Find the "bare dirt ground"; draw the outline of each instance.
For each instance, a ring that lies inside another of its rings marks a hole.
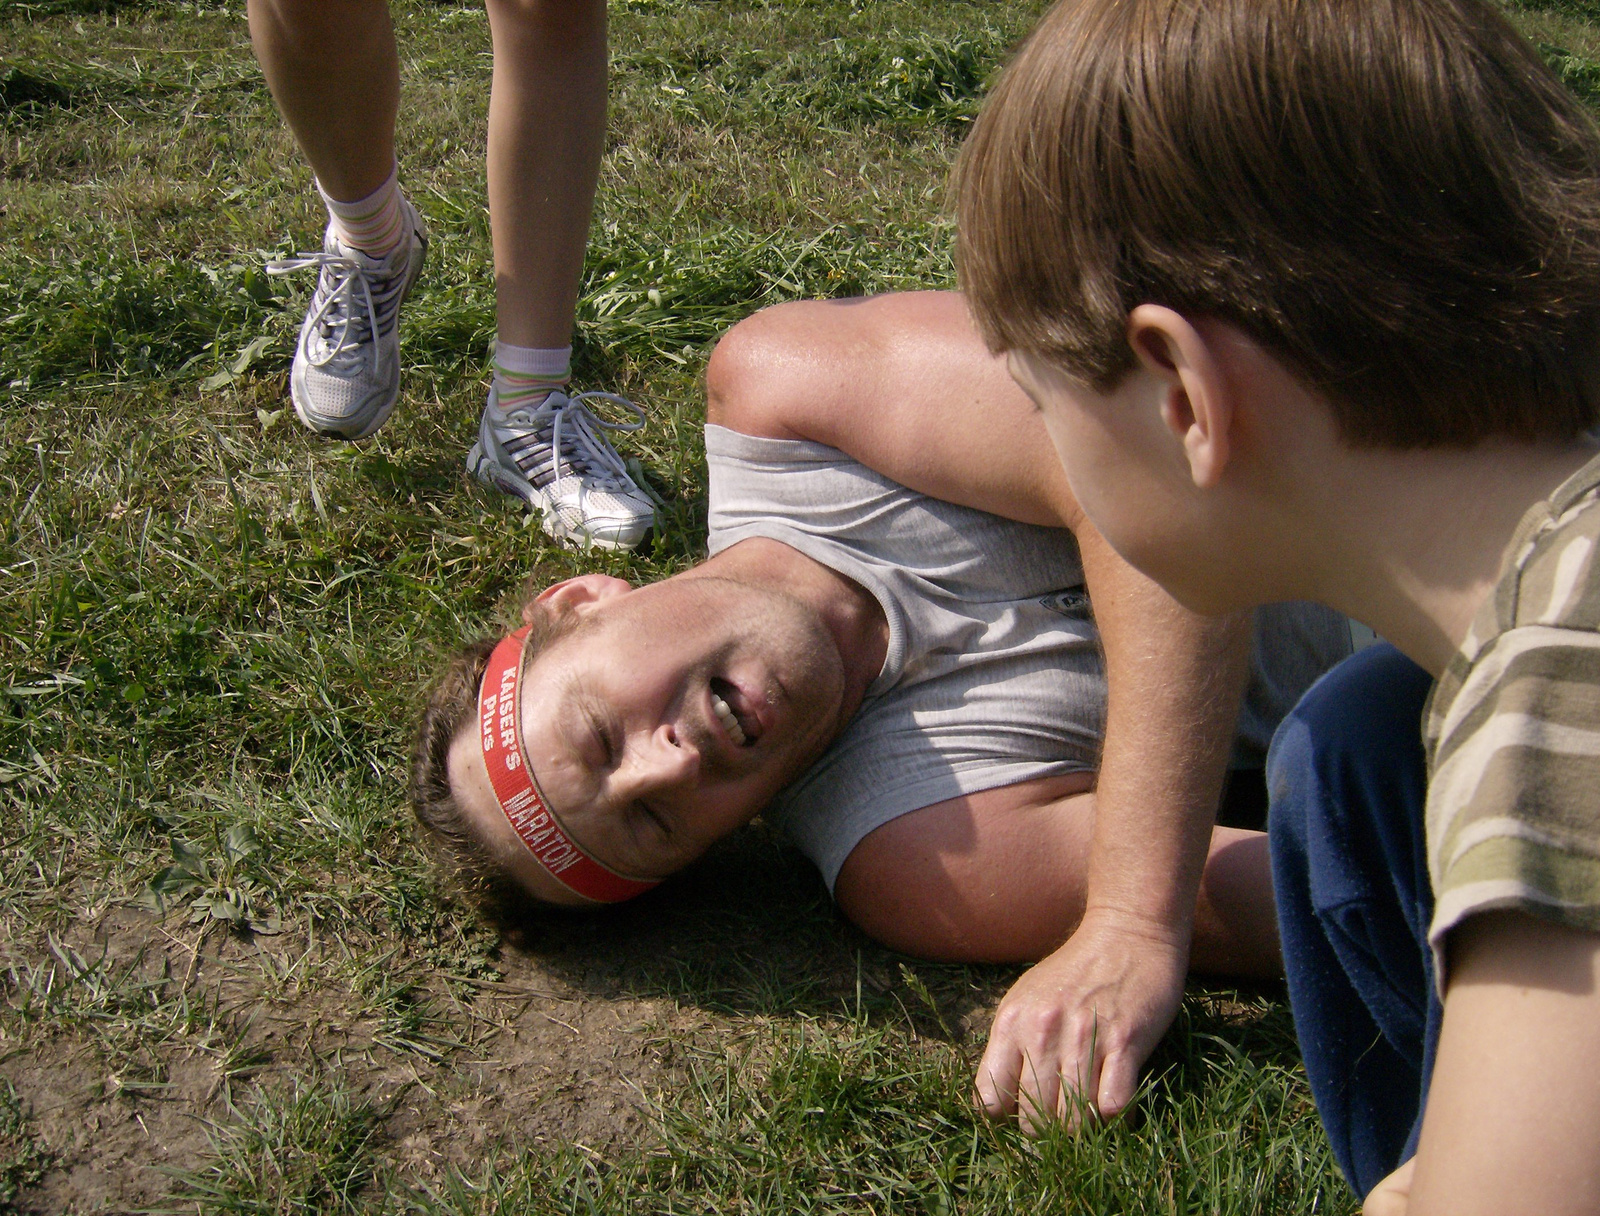
[[[144,910],[118,906],[58,937],[8,952],[12,969],[54,967],[64,984],[63,955],[99,965],[106,976],[136,977],[167,1005],[186,994],[190,1020],[214,1026],[211,1047],[135,1043],[121,1072],[109,1071],[90,1013],[83,1030],[10,1052],[0,1069],[32,1116],[34,1138],[49,1160],[42,1178],[19,1196],[15,1209],[29,1214],[162,1208],[175,1169],[190,1168],[210,1151],[214,1126],[226,1124],[257,1073],[325,1074],[381,1112],[378,1150],[411,1184],[437,1180],[452,1165],[466,1171],[495,1143],[575,1143],[602,1155],[650,1146],[650,1098],[675,1084],[689,1055],[724,1051],[735,1037],[754,1041],[768,1015],[826,1018],[886,1004],[923,1033],[958,1041],[985,1027],[1009,971],[919,966],[938,995],[938,1022],[905,989],[900,958],[871,943],[837,918],[809,866],[756,831],[740,837],[662,891],[604,915],[549,917],[497,951],[498,979],[440,982],[404,997],[412,1015],[397,1032],[393,1019],[374,1015],[373,984],[319,984],[330,946],[298,931],[251,939],[163,923]],[[128,977],[119,984],[122,999],[139,984]]]

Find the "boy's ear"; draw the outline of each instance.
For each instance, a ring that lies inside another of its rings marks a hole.
[[[1232,455],[1233,398],[1208,335],[1189,322],[1182,314],[1163,306],[1146,304],[1137,306],[1129,315],[1127,339],[1143,367],[1166,384],[1161,403],[1162,421],[1184,447],[1194,485],[1204,490],[1216,486]]]
[[[625,580],[598,573],[590,573],[558,582],[546,588],[524,606],[522,615],[525,624],[532,624],[534,612],[542,608],[548,610],[582,610],[630,592],[633,587]]]

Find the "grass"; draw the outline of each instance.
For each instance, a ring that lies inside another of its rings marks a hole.
[[[7,1082],[0,1084],[0,1211],[11,1210],[23,1191],[41,1180],[45,1170],[51,1163],[50,1154],[39,1145],[32,1134],[29,1118],[13,1087]]]
[[[1014,1211],[1081,1212],[1256,1212],[1329,1210],[1328,1160],[1289,1134],[1298,1100],[1284,1068],[1258,1068],[1241,1054],[1177,1059],[1146,1090],[1140,1127],[1096,1129],[1078,1137],[1056,1134],[1031,1144],[973,1119],[965,1097],[971,1080],[961,1062],[941,1052],[912,1053],[894,1030],[859,1021],[825,1030],[801,1019],[769,1036],[764,1067],[754,1073],[742,1053],[709,1051],[694,1059],[686,1086],[653,1106],[661,1137],[649,1154],[613,1164],[567,1148],[493,1163],[404,1198],[405,1210],[430,1213],[621,1211],[790,1213]],[[1219,1104],[1234,1108],[1239,1121],[1224,1128],[1213,1117]],[[1193,1050],[1199,1042],[1186,1026],[1175,1040]]]
[[[258,1090],[244,1109],[230,1109],[228,1122],[211,1128],[211,1157],[202,1168],[175,1172],[174,1212],[205,1211],[255,1216],[289,1216],[300,1213],[355,1213],[362,1210],[362,1196],[374,1179],[373,1142],[383,1114],[369,1104],[354,1100],[336,1083],[291,1077],[279,1091]]]
[[[572,554],[459,473],[481,403],[493,297],[482,168],[489,39],[481,7],[395,0],[405,79],[400,149],[406,185],[432,226],[430,265],[403,317],[406,398],[385,431],[358,447],[320,443],[284,413],[286,367],[308,284],[267,278],[265,260],[314,243],[322,226],[312,191],[249,55],[241,6],[89,0],[0,1],[0,1091],[0,1209],[203,1212],[1340,1212],[1353,1208],[1317,1130],[1280,997],[1195,988],[1153,1067],[1135,1118],[1084,1136],[1030,1142],[974,1116],[966,1092],[991,1009],[1015,972],[907,963],[844,926],[803,863],[756,831],[633,909],[533,925],[519,943],[501,943],[437,887],[406,822],[403,761],[418,688],[446,650],[507,620],[521,583],[594,569],[642,580],[678,571],[702,554],[705,505],[698,378],[715,335],[755,308],[781,300],[950,284],[946,169],[991,72],[1040,7],[936,0],[614,0],[613,118],[576,337],[583,384],[634,396],[651,420],[627,447],[667,507],[664,531],[648,554]],[[1595,5],[1528,0],[1515,15],[1585,97],[1600,79]]]

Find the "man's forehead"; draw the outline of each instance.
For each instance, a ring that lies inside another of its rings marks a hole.
[[[524,679],[533,675],[536,667],[543,671],[554,671],[558,665],[583,666],[604,660],[618,644],[669,640],[676,626],[670,617],[681,606],[698,608],[698,601],[728,580],[699,574],[699,565],[673,576],[637,586],[623,594],[592,601],[579,610],[566,610],[539,646],[530,646],[524,660]],[[655,625],[645,620],[642,634],[640,616],[662,618]]]
[[[572,639],[563,639],[525,658],[520,688],[522,723],[525,737],[535,735],[542,739],[565,733],[556,729],[570,714],[580,688],[585,684],[583,657],[585,652],[581,642],[575,653],[565,653],[564,644]]]
[[[531,658],[522,683],[523,748],[553,810],[563,816],[586,810],[597,794],[597,757],[590,756],[585,736],[596,734],[596,748],[608,747],[606,731],[614,729],[617,711],[600,690],[582,659],[588,652],[580,638],[563,638],[580,643],[573,653],[544,652]]]
[[[596,657],[604,654],[604,639],[599,636],[603,623],[590,614],[579,614],[568,611],[541,637],[534,635],[522,655],[521,683],[525,691],[537,683],[541,689],[561,679],[561,673],[584,667]],[[525,696],[524,709],[529,708]]]
[[[546,651],[530,658],[522,683],[522,747],[532,775],[552,813],[563,819],[582,815],[592,807],[599,792],[595,760],[588,755],[583,744],[583,732],[591,730],[590,720],[609,712],[579,668],[559,654]],[[591,848],[579,831],[578,844]]]

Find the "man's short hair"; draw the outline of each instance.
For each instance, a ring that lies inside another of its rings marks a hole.
[[[509,929],[520,923],[534,907],[542,906],[500,862],[484,842],[456,798],[449,779],[448,758],[454,739],[470,726],[476,727],[479,694],[483,676],[499,637],[477,639],[458,650],[429,689],[416,728],[411,756],[410,795],[413,811],[424,832],[424,840],[449,879],[491,921]],[[579,621],[571,611],[558,612],[536,605],[523,653],[524,670],[549,644],[573,631]]]
[[[1600,419],[1592,348],[1600,336],[1600,147],[1592,117],[1497,10],[1478,0],[1064,0],[1049,12],[1004,73],[979,118],[958,165],[959,269],[980,327],[992,349],[1035,352],[1104,393],[1135,366],[1125,329],[1130,310],[1145,301],[1228,322],[1255,338],[1330,402],[1346,443],[1397,448],[1472,444],[1494,435],[1521,440],[1571,437]]]

